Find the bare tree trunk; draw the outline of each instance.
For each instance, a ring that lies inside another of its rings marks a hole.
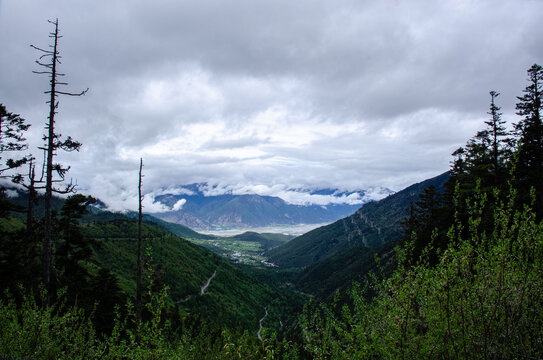
[[[138,231],[137,261],[137,278],[136,301],[136,313],[138,322],[141,322],[142,316],[142,251],[142,171],[143,165],[142,158],[140,158],[139,181],[138,189],[139,201]]]
[[[29,235],[33,231],[34,215],[34,204],[36,197],[35,176],[33,160],[31,157],[29,168],[29,186],[22,185],[27,188],[28,192],[27,220],[27,232]]]
[[[53,50],[44,49],[31,45],[35,49],[43,53],[36,62],[40,66],[44,67],[46,71],[33,71],[34,73],[48,75],[50,82],[50,87],[46,94],[50,94],[49,107],[49,117],[46,125],[47,133],[44,137],[47,142],[44,147],[39,147],[46,152],[45,161],[45,210],[44,227],[43,250],[43,280],[45,289],[47,294],[43,304],[47,307],[50,303],[50,289],[52,261],[51,258],[52,236],[52,192],[67,194],[75,191],[75,186],[70,182],[63,191],[55,187],[54,183],[63,181],[65,175],[69,168],[56,164],[54,169],[53,159],[57,149],[61,149],[65,151],[79,151],[81,144],[70,137],[63,141],[60,139],[61,135],[55,133],[55,116],[58,105],[57,97],[60,95],[79,96],[83,95],[89,90],[87,89],[79,93],[74,93],[57,90],[57,85],[69,85],[65,82],[58,82],[57,78],[66,75],[57,72],[57,65],[61,57],[58,51],[58,40],[60,37],[58,27],[58,20],[48,22],[54,25],[54,31],[49,35],[53,40],[53,45],[48,46]],[[57,180],[53,179],[53,170],[58,174],[61,180]],[[44,59],[51,59],[50,63],[41,62]]]
[[[43,275],[46,292],[45,306],[48,306],[50,302],[50,287],[51,265],[52,218],[52,185],[53,157],[55,133],[54,132],[54,120],[56,105],[56,74],[58,34],[58,21],[55,21],[54,40],[52,55],[51,70],[51,76],[50,105],[48,127],[47,159],[46,162],[46,181],[44,230],[43,253]]]

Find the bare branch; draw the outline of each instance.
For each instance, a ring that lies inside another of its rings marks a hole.
[[[83,91],[79,93],[70,93],[58,91],[55,92],[58,94],[59,94],[71,96],[81,96],[87,93],[89,89],[90,88],[88,88]]]
[[[68,183],[64,189],[54,188],[52,188],[52,191],[56,193],[62,194],[75,193],[76,191],[77,183],[75,184],[74,185],[71,181],[69,184]]]
[[[50,64],[41,63],[39,60],[35,60],[35,64],[36,63],[41,66],[48,68],[52,68],[52,65]]]
[[[37,50],[47,53],[52,54],[50,55],[54,54],[54,52],[47,50],[42,49],[33,45],[31,45],[29,46]]]

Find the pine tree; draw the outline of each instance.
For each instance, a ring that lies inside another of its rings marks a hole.
[[[430,185],[419,195],[419,199],[415,203],[410,205],[410,216],[405,219],[403,223],[403,234],[402,243],[412,242],[410,253],[407,260],[409,265],[413,265],[417,263],[425,248],[433,241],[430,257],[430,261],[434,262],[437,258],[435,252],[437,248],[441,248],[444,243],[444,226],[442,206],[443,199],[441,193],[434,185]]]
[[[13,156],[14,153],[26,150],[28,146],[25,142],[24,133],[30,127],[20,115],[9,112],[3,104],[0,104],[0,161],[3,161],[0,165],[0,178],[10,178],[15,181],[20,178],[20,174],[9,173],[13,170],[18,168],[28,161],[29,156]],[[0,188],[0,217],[8,216],[10,211],[15,209],[11,202],[7,200],[4,194],[5,189],[2,185]],[[3,159],[4,154],[10,155],[7,159]]]
[[[79,298],[83,303],[88,296],[88,285],[91,277],[84,263],[91,259],[92,253],[92,242],[81,233],[79,221],[87,211],[88,206],[95,203],[97,200],[90,196],[85,196],[78,193],[67,198],[61,210],[61,217],[56,224],[59,241],[56,253],[56,268],[57,272],[56,277],[58,279],[60,287],[66,287],[68,298],[72,301]]]
[[[520,203],[526,203],[530,201],[530,188],[534,188],[536,192],[536,212],[539,218],[543,218],[543,126],[541,116],[542,110],[543,80],[543,69],[539,64],[534,64],[528,71],[528,79],[530,83],[525,89],[523,96],[518,97],[519,103],[516,104],[517,114],[524,117],[522,120],[515,124],[515,129],[519,137],[519,146],[515,165],[514,180],[519,193]]]
[[[4,218],[3,222],[4,226],[0,226],[0,283],[3,289],[9,289],[13,295],[17,290],[18,283],[30,287],[30,280],[35,277],[34,267],[36,258],[36,244],[31,242],[24,232],[17,224],[16,220],[11,218],[11,211],[23,211],[22,207],[12,204],[5,194],[5,188],[0,186],[0,217]],[[20,115],[8,112],[4,105],[0,103],[0,159],[2,163],[0,167],[0,178],[9,178],[16,183],[22,175],[14,172],[32,157],[28,155],[20,155],[20,153],[28,148],[24,134],[30,126]],[[8,155],[6,159],[2,157]]]
[[[96,329],[99,333],[103,333],[110,334],[115,324],[116,309],[125,302],[125,296],[120,288],[119,281],[116,275],[112,273],[109,269],[102,267],[95,276],[90,279],[89,285],[91,305],[95,303],[97,304],[93,316],[93,322]]]
[[[490,108],[488,113],[492,117],[488,120],[484,122],[488,127],[480,131],[472,138],[469,140],[465,146],[458,149],[452,154],[455,158],[451,170],[452,177],[451,182],[452,185],[459,181],[461,193],[468,195],[472,193],[479,179],[480,190],[488,191],[493,187],[501,187],[506,183],[507,167],[512,154],[513,141],[505,126],[505,121],[501,119],[500,107],[497,106],[495,101],[499,94],[495,91],[490,91],[491,99]]]
[[[12,152],[25,150],[28,146],[25,142],[24,133],[31,125],[25,123],[25,119],[16,114],[7,111],[6,107],[2,104],[0,104],[0,161],[2,158],[2,154]],[[0,176],[5,177],[3,174],[7,171],[19,167],[28,161],[28,157],[24,156],[19,158],[8,158],[2,166],[0,166]]]
[[[497,106],[495,100],[500,94],[495,91],[490,91],[491,101],[489,112],[487,114],[491,115],[491,119],[484,122],[488,125],[488,135],[490,138],[491,150],[490,157],[492,165],[491,170],[494,180],[494,184],[496,187],[507,173],[507,165],[511,158],[514,142],[505,126],[505,121],[501,119],[502,113],[498,112],[502,109]]]

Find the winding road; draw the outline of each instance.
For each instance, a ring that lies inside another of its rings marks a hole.
[[[201,288],[201,295],[205,295],[204,294],[211,282],[211,281],[215,276],[217,271],[215,270],[211,276],[207,281]]]
[[[267,317],[268,313],[267,308],[265,308],[265,314],[259,321],[259,329],[257,333],[259,340],[262,340],[261,332],[262,330],[262,324],[263,320]]]
[[[204,295],[212,280],[215,276],[217,271],[216,269],[213,273],[201,287],[201,290],[200,295]],[[187,297],[177,300],[176,303],[186,302],[192,298],[192,295],[188,295]]]

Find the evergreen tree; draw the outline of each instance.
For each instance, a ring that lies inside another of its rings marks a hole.
[[[88,206],[97,202],[93,197],[76,194],[67,198],[61,210],[61,217],[57,223],[59,242],[56,254],[56,268],[57,272],[56,277],[60,287],[67,287],[68,294],[68,298],[74,301],[78,300],[85,302],[89,294],[88,289],[89,287],[90,275],[85,264],[91,259],[92,253],[91,241],[83,236],[80,229],[79,221],[86,212]]]
[[[516,104],[517,114],[524,117],[522,120],[515,124],[515,129],[519,137],[519,146],[515,163],[514,180],[518,191],[521,203],[526,203],[530,201],[530,188],[533,187],[536,192],[536,212],[539,218],[543,218],[543,126],[541,116],[542,109],[543,75],[543,69],[539,64],[534,64],[528,71],[528,79],[530,83],[525,89],[523,96],[518,97],[519,103]]]
[[[125,303],[125,296],[120,288],[119,281],[116,275],[112,273],[109,269],[102,267],[95,276],[91,277],[89,284],[90,295],[90,300],[96,304],[96,307],[93,316],[93,323],[98,332],[103,333],[110,334],[115,324],[114,321],[117,307]]]
[[[505,128],[505,121],[501,119],[500,107],[495,103],[499,93],[495,91],[490,91],[491,100],[488,113],[492,117],[484,123],[488,126],[479,132],[467,142],[465,146],[458,149],[452,154],[454,158],[451,168],[451,177],[445,185],[444,200],[444,211],[448,213],[444,217],[448,220],[443,231],[452,225],[452,220],[455,216],[460,223],[466,224],[470,210],[469,201],[476,192],[483,192],[492,200],[486,203],[487,208],[482,219],[482,229],[492,230],[494,220],[491,214],[495,204],[493,196],[489,196],[495,188],[504,192],[507,188],[512,154],[515,141],[510,137],[511,133]]]
[[[3,289],[8,289],[15,294],[18,284],[23,284],[30,288],[30,280],[35,278],[35,257],[37,249],[34,243],[30,242],[24,231],[24,227],[15,219],[11,218],[11,211],[23,211],[22,207],[13,205],[5,193],[3,185],[0,189],[0,238],[0,283]],[[0,178],[11,178],[15,183],[22,175],[12,172],[27,162],[31,157],[27,155],[22,156],[17,154],[27,149],[24,134],[30,126],[20,115],[8,112],[4,105],[0,103],[0,159],[2,163],[0,167]],[[8,155],[7,159],[2,157]]]
[[[3,104],[0,104],[0,160],[2,163],[0,166],[0,178],[8,178],[17,179],[21,175],[15,174],[9,174],[10,170],[16,169],[28,161],[29,156],[10,156],[6,159],[3,159],[4,154],[11,154],[25,150],[28,146],[25,142],[24,133],[30,127],[20,115],[9,112]],[[3,217],[9,216],[9,211],[16,209],[6,198],[4,194],[5,188],[0,185],[0,216]]]
[[[436,249],[444,247],[444,222],[442,204],[442,193],[433,185],[429,185],[420,195],[418,201],[410,205],[410,215],[403,223],[403,236],[401,242],[405,245],[409,243],[410,251],[408,257],[408,264],[413,265],[417,263],[424,251],[433,239],[432,249],[428,249],[429,253],[429,259],[433,264],[437,260]]]
[[[52,275],[52,279],[56,279],[55,288],[65,288],[67,303],[71,305],[76,305],[85,310],[87,316],[92,313],[92,320],[97,330],[102,333],[110,333],[113,328],[116,308],[125,302],[125,297],[119,285],[117,277],[108,269],[101,267],[95,272],[89,270],[96,265],[89,266],[93,261],[93,252],[92,247],[100,245],[82,234],[80,221],[83,216],[88,213],[88,207],[97,201],[94,197],[77,194],[67,198],[61,210],[61,218],[55,223],[58,237],[58,243],[55,260],[55,271]]]
[[[12,152],[25,150],[28,146],[25,142],[24,133],[32,125],[24,123],[25,121],[20,115],[8,112],[6,108],[3,104],[0,104],[0,160],[2,160],[2,154],[6,152]],[[0,166],[0,176],[5,177],[4,173],[8,170],[16,168],[22,165],[28,161],[27,156],[16,158],[8,158],[2,166]]]
[[[496,105],[495,100],[500,94],[495,91],[490,91],[491,101],[489,112],[487,114],[491,115],[491,119],[484,122],[489,126],[487,132],[490,139],[491,149],[490,157],[492,166],[491,169],[494,181],[494,186],[497,186],[501,183],[503,183],[503,179],[507,174],[507,167],[512,155],[512,149],[514,145],[514,141],[510,136],[510,132],[506,130],[505,123],[506,123],[501,117],[502,113],[498,112],[502,109]]]
[[[506,183],[506,178],[508,171],[508,166],[511,156],[514,142],[505,126],[505,121],[501,119],[500,107],[497,106],[495,100],[500,94],[494,91],[490,91],[491,99],[490,108],[488,113],[492,117],[488,120],[484,122],[488,127],[480,131],[462,147],[458,149],[452,154],[455,158],[451,170],[452,175],[449,186],[453,189],[459,183],[461,193],[467,195],[473,192],[478,181],[481,190],[487,192],[493,187],[502,188]]]

